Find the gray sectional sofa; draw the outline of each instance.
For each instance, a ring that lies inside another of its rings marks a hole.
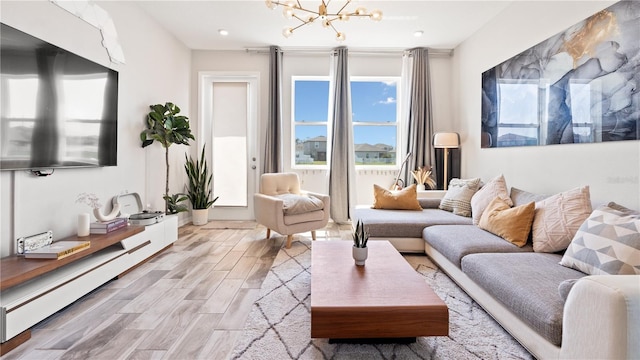
[[[400,252],[424,252],[515,338],[537,358],[590,359],[640,359],[640,275],[605,275],[591,276],[558,264],[563,255],[554,253],[536,253],[529,243],[521,248],[472,224],[471,219],[438,209],[439,199],[420,199],[423,211],[371,209],[367,206],[357,207],[354,221],[361,220],[366,224],[373,240],[380,239],[389,240]],[[568,283],[573,285],[564,300],[560,293],[561,283],[563,291]]]

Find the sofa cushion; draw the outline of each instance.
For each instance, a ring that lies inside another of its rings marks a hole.
[[[447,192],[441,202],[439,208],[443,210],[450,211],[457,215],[469,217],[471,216],[471,199],[480,186],[480,178],[468,179],[459,179],[455,178],[450,181]]]
[[[554,195],[536,203],[536,208],[532,230],[533,247],[535,252],[549,252],[549,253],[561,251],[567,248],[580,226],[592,211],[588,186],[585,186]]]
[[[559,284],[568,279],[579,279],[586,274],[558,265],[561,255],[540,253],[498,254],[485,253],[465,256],[462,260],[462,271],[477,284],[483,288],[541,335],[555,345],[560,345],[562,337],[562,323],[564,302],[558,294]]]
[[[631,275],[640,274],[640,215],[620,206],[614,203],[602,206],[593,211],[589,217],[580,227],[559,264],[576,269],[591,275]]]
[[[520,247],[524,246],[527,242],[533,220],[535,208],[533,201],[528,204],[511,208],[508,202],[500,197],[496,197],[489,204],[483,213],[478,226]]]
[[[417,199],[416,185],[414,184],[399,191],[390,191],[381,187],[381,186],[375,184],[373,185],[374,191],[374,202],[372,207],[375,209],[404,210],[423,210]]]
[[[475,225],[479,224],[481,216],[489,204],[497,197],[502,198],[509,206],[513,206],[513,203],[510,197],[507,189],[506,182],[502,174],[491,180],[476,192],[471,199],[472,215],[473,222]]]
[[[356,222],[361,219],[366,225],[371,237],[406,237],[421,238],[423,229],[428,226],[443,224],[471,224],[471,219],[453,214],[439,209],[424,209],[420,211],[386,210],[376,209],[372,209],[368,207],[357,207],[354,212],[352,221]]]
[[[438,225],[425,228],[422,232],[423,237],[427,245],[435,249],[458,267],[460,267],[461,259],[465,256],[469,254],[489,252],[494,253],[532,252],[532,248],[529,244],[523,247],[519,247],[491,233],[481,229],[474,225]]]

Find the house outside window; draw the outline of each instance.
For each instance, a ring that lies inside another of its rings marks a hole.
[[[352,112],[356,167],[378,168],[397,167],[398,127],[399,109],[397,105],[399,95],[398,91],[399,77],[351,77]],[[327,134],[329,111],[329,77],[292,77],[292,110],[293,118],[292,145],[294,156],[293,168],[327,168]]]

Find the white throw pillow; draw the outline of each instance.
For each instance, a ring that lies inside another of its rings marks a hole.
[[[489,204],[497,197],[502,199],[511,207],[513,203],[510,197],[507,189],[506,182],[502,174],[491,180],[476,192],[471,199],[472,217],[474,225],[478,225],[483,212]]]
[[[536,208],[532,230],[533,249],[537,252],[544,252],[551,253],[561,251],[566,249],[575,235],[578,229],[584,221],[591,214],[592,210],[590,199],[589,187],[585,186],[551,196],[536,203]]]
[[[454,178],[449,183],[447,192],[441,201],[439,208],[443,210],[450,211],[457,215],[469,217],[471,216],[471,199],[477,190],[480,184],[480,178],[468,179],[460,179]]]

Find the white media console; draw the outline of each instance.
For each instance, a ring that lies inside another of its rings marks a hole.
[[[0,275],[0,355],[4,354],[30,338],[30,328],[105,283],[124,274],[146,260],[173,244],[178,239],[178,215],[169,215],[162,222],[146,226],[132,226],[104,235],[92,235],[81,238],[71,237],[64,240],[91,240],[90,248],[59,260],[25,259],[16,255],[0,259],[1,268]]]

